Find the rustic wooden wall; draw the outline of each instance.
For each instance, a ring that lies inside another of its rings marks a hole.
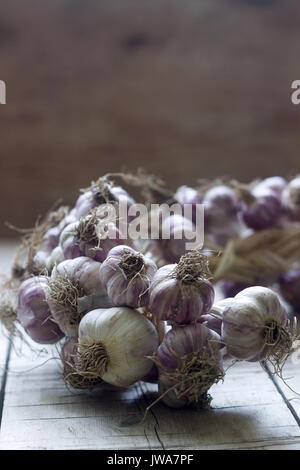
[[[300,1],[250,0],[101,0],[11,0],[0,5],[0,78],[7,83],[7,105],[0,105],[1,166],[0,171],[0,234],[7,236],[10,232],[3,226],[5,219],[22,226],[31,226],[36,217],[60,197],[72,202],[78,189],[103,172],[119,170],[123,165],[132,171],[140,165],[164,177],[171,185],[194,182],[198,178],[230,174],[243,180],[276,173],[283,174],[299,171],[300,108],[290,103],[290,87],[293,80],[299,78]]]

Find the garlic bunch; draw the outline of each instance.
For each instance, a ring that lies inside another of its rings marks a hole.
[[[54,268],[49,283],[49,290],[47,294],[47,299],[53,316],[59,325],[62,331],[68,336],[77,336],[78,332],[78,326],[82,316],[90,310],[99,307],[106,307],[111,305],[101,281],[99,272],[101,264],[87,257],[78,257],[78,258],[64,261]]]
[[[106,259],[102,264],[100,268],[100,274],[101,280],[113,305],[120,306],[140,307],[148,304],[150,283],[157,269],[156,264],[149,258],[136,251],[132,248],[124,245],[119,245],[110,250]]]
[[[24,329],[33,340],[39,343],[48,344],[53,344],[60,340],[64,335],[59,326],[53,317],[46,299],[49,291],[48,283],[46,278],[42,276],[36,276],[23,281],[19,289],[19,299],[17,311],[17,317]]]
[[[91,378],[100,378],[106,382],[121,387],[126,387],[141,379],[149,373],[152,367],[152,362],[148,357],[154,353],[158,345],[158,336],[154,325],[143,315],[137,311],[126,307],[116,307],[107,309],[97,309],[90,312],[83,317],[79,326],[78,351],[77,355],[76,372]]]
[[[179,324],[187,324],[197,320],[197,318],[209,312],[213,304],[214,298],[214,289],[210,281],[205,278],[207,274],[207,263],[206,258],[197,251],[182,256],[178,264],[168,265],[164,266],[157,271],[150,286],[150,292],[149,311],[159,320],[167,320]]]
[[[266,359],[279,363],[289,352],[292,346],[292,338],[288,326],[288,319],[287,314],[276,293],[269,289],[264,287],[254,286],[243,290],[232,299],[223,311],[222,338],[229,354],[236,358],[251,361],[259,361]]]

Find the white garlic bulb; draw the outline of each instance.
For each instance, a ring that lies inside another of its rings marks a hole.
[[[97,309],[90,312],[83,317],[79,326],[79,341],[77,368],[79,372],[91,377],[99,377],[106,382],[119,387],[126,387],[141,379],[151,370],[153,363],[147,356],[152,356],[158,346],[158,335],[154,326],[144,315],[133,309],[125,307],[115,307],[106,309]]]
[[[259,361],[271,356],[279,360],[288,353],[292,343],[291,336],[288,329],[288,321],[287,314],[278,297],[275,292],[267,288],[258,286],[254,286],[245,289],[239,293],[231,300],[223,311],[222,334],[222,338],[227,348],[228,353],[238,359],[243,359],[249,361]]]

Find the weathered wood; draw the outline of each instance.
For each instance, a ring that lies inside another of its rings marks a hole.
[[[8,334],[4,327],[0,324],[0,422],[1,424],[2,411],[6,381],[6,375],[10,351]],[[9,275],[10,269],[14,255],[16,246],[15,243],[5,242],[0,243],[0,272],[2,276]]]
[[[139,422],[143,416],[146,406],[155,399],[155,386],[142,383],[123,391],[107,386],[91,392],[70,393],[62,382],[59,364],[54,361],[49,361],[42,366],[26,372],[36,364],[44,362],[48,355],[37,359],[35,354],[23,349],[22,357],[14,356],[11,362],[7,387],[0,442],[0,449],[161,449],[212,449],[255,448],[295,448],[300,442],[300,431],[298,425],[271,381],[259,365],[251,364],[237,364],[229,370],[224,383],[214,386],[212,392],[214,397],[212,410],[203,412],[187,410],[170,410],[160,403],[152,408],[145,423]]]
[[[298,420],[298,425],[300,426],[300,363],[300,350],[292,355],[284,366],[282,374],[282,379],[273,375],[272,379],[278,389],[278,390],[283,396],[291,410],[292,413],[296,416],[296,420]],[[271,374],[271,369],[269,369]]]

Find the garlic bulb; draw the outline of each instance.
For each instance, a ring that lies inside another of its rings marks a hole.
[[[252,191],[250,194],[250,198],[243,210],[243,219],[247,226],[255,230],[262,230],[277,226],[283,214],[283,209],[281,201],[281,194],[265,187],[257,186]]]
[[[183,209],[185,204],[191,204],[192,206],[192,210],[191,219],[194,224],[196,222],[196,218],[197,204],[201,204],[201,198],[197,191],[195,189],[185,185],[183,185],[178,188],[175,193],[174,196],[175,201],[179,201],[177,202],[182,205]]]
[[[280,195],[281,195],[283,191],[287,185],[287,180],[284,178],[279,176],[275,176],[273,177],[269,177],[264,179],[258,183],[255,187],[256,191],[258,189],[268,189]]]
[[[78,257],[78,258],[64,261],[54,268],[49,283],[49,291],[47,295],[47,299],[53,316],[59,325],[62,331],[68,336],[77,336],[79,323],[83,315],[93,308],[112,306],[108,298],[100,278],[99,272],[101,264],[87,257]]]
[[[114,305],[119,306],[129,306],[134,308],[144,306],[148,304],[150,283],[157,269],[156,264],[149,258],[137,252],[129,246],[120,245],[110,250],[106,259],[102,264],[100,268],[100,274],[101,280],[107,291],[108,296]]]
[[[110,181],[105,177],[103,177],[92,183],[91,187],[89,188],[78,198],[75,206],[77,218],[84,217],[94,208],[104,204],[118,204],[122,203],[127,205],[129,207],[135,203],[135,202],[127,192],[120,186],[116,186]]]
[[[56,226],[51,227],[46,233],[43,238],[42,242],[37,251],[33,259],[34,269],[35,273],[46,273],[51,274],[53,267],[56,263],[61,262],[64,258],[63,254],[60,247],[58,247],[60,235],[65,227],[76,220],[74,210],[73,208]]]
[[[240,219],[240,214],[241,204],[236,195],[235,191],[231,188],[225,185],[220,184],[213,187],[206,192],[203,197],[202,204],[204,204],[204,219],[205,223],[204,227],[206,236],[215,244],[219,246],[225,246],[230,239],[238,237],[242,234],[244,227]]]
[[[106,222],[100,219],[95,211],[90,213],[79,221],[71,224],[66,227],[61,234],[59,243],[63,251],[65,259],[72,259],[81,256],[87,256],[97,261],[104,261],[110,249],[116,246],[125,243],[121,233],[117,227],[113,222]]]
[[[84,374],[89,377],[99,377],[106,382],[121,387],[126,387],[145,377],[151,371],[152,363],[148,357],[154,353],[158,345],[158,338],[156,330],[152,323],[143,315],[137,311],[126,307],[113,307],[115,308],[93,310],[84,316],[79,325],[79,340],[77,369],[79,373]]]
[[[209,404],[210,400],[208,393],[209,388],[223,378],[224,373],[222,361],[223,359],[223,348],[220,337],[217,333],[198,323],[174,328],[168,332],[153,358],[158,367],[159,373],[159,387],[162,401],[169,406],[174,408],[178,408],[192,404],[196,404],[205,407]]]
[[[269,359],[276,362],[280,362],[283,357],[289,352],[292,342],[291,335],[288,328],[288,321],[287,314],[276,293],[269,289],[264,287],[254,286],[243,290],[233,298],[223,312],[222,334],[222,338],[227,348],[228,353],[238,359],[243,359],[249,361],[259,361],[263,359]]]
[[[173,263],[178,261],[180,257],[184,255],[187,251],[186,244],[190,243],[196,239],[196,228],[191,220],[178,214],[176,214],[165,218],[162,223],[161,230],[162,234],[170,234],[164,239],[160,239],[160,244],[163,256],[167,262]]]
[[[167,320],[179,324],[185,324],[193,322],[199,317],[209,312],[213,304],[214,298],[214,289],[211,283],[205,277],[207,274],[206,257],[195,251],[182,256],[178,264],[168,265],[164,266],[157,271],[150,286],[150,294],[149,309],[154,316],[159,320]]]
[[[46,299],[47,293],[49,289],[47,279],[42,276],[36,276],[26,280],[20,285],[19,292],[19,300],[17,312],[17,317],[25,330],[34,341],[44,344],[53,344],[60,340],[64,335],[51,314],[49,306]]]

